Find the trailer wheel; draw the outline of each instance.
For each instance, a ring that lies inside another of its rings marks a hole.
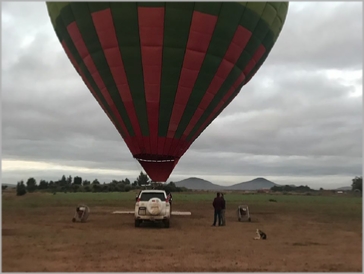
[[[135,227],[139,227],[140,225],[140,221],[139,220],[135,220]]]

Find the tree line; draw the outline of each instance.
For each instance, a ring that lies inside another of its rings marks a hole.
[[[167,184],[152,183],[147,174],[141,172],[133,183],[127,178],[119,181],[114,179],[110,182],[101,184],[98,179],[94,179],[92,182],[88,180],[84,180],[79,176],[72,177],[63,175],[60,180],[52,181],[40,180],[38,184],[35,178],[31,177],[24,184],[23,180],[18,182],[16,188],[16,194],[19,196],[38,191],[46,192],[46,191],[55,193],[60,192],[129,192],[130,190],[144,188],[162,189],[168,192],[180,192],[189,190],[183,187],[177,187],[172,181]]]
[[[61,179],[56,181],[52,181],[40,180],[39,185],[33,177],[29,178],[26,182],[22,181],[17,183],[16,191],[18,196],[37,191],[47,191],[55,193],[58,192],[127,192],[131,190],[146,187],[157,189],[162,189],[168,192],[176,192],[189,191],[189,189],[182,187],[177,187],[172,181],[168,184],[158,184],[151,182],[147,174],[141,172],[133,183],[127,178],[120,181],[114,180],[108,183],[101,184],[98,179],[94,179],[93,181],[83,180],[82,177],[76,176],[73,178],[70,176],[66,177],[64,174]],[[287,185],[283,186],[274,186],[270,189],[274,192],[313,192],[316,191],[307,186],[292,186]],[[356,176],[352,181],[352,191],[357,191],[362,192],[362,176]],[[4,190],[8,187],[3,185],[1,190]]]
[[[270,189],[274,192],[307,192],[316,191],[307,186],[300,185],[302,186],[295,186],[285,185],[283,186],[274,186]]]
[[[274,186],[270,189],[274,192],[314,192],[317,190],[312,189],[306,185],[307,186],[303,186],[303,185],[297,187],[295,186],[283,185],[285,186]],[[352,183],[351,185],[352,191],[358,191],[362,192],[362,176],[358,177],[357,175],[356,177],[352,179]],[[324,190],[322,189],[324,188],[320,188],[320,191]]]
[[[360,190],[358,191],[362,192],[362,176],[357,176],[353,179],[352,180],[352,184],[351,186],[353,191]]]

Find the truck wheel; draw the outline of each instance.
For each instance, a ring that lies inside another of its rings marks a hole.
[[[139,220],[135,220],[135,227],[139,227],[140,225],[140,221]]]
[[[170,227],[170,221],[169,220],[165,220],[164,223],[165,227],[168,228]]]

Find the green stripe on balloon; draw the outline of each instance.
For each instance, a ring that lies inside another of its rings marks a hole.
[[[158,136],[166,136],[167,134],[169,123],[177,89],[183,63],[192,17],[195,4],[192,2],[185,2],[181,3],[177,2],[166,2],[164,37],[163,50],[163,59],[162,76],[161,89],[160,106],[159,125]]]
[[[227,88],[225,94],[220,93],[215,97],[213,103],[209,107],[209,111],[203,114],[203,115],[188,136],[187,139],[188,142],[193,142],[211,122],[228,106],[233,98],[241,91],[242,87],[246,84],[246,80],[249,80],[252,75],[256,72],[263,63],[268,55],[269,51],[268,49],[259,60],[255,66],[247,76],[246,74],[245,80],[240,84],[238,88],[235,89],[230,97],[230,99],[225,101],[222,108],[218,111],[216,115],[214,115],[212,121],[210,116],[221,103],[227,92],[231,88]],[[207,119],[210,121],[206,124]]]
[[[92,19],[91,12],[96,10],[89,9],[94,7],[91,2],[90,8],[87,2],[74,2],[70,4],[72,10],[72,14],[90,55],[90,56],[94,63],[104,85],[107,93],[109,93],[116,107],[124,122],[130,136],[134,136],[135,134],[130,120],[128,116],[124,105],[121,98],[117,87],[109,66],[104,53],[104,50],[101,44]],[[99,5],[95,6],[99,8]]]
[[[244,9],[241,5],[235,4],[235,5],[223,3],[220,8],[220,12],[206,55],[199,72],[198,77],[195,83],[185,108],[184,113],[181,119],[177,130],[175,134],[175,138],[180,138],[182,134],[195,112],[201,100],[215,75],[216,72],[230,44]]]
[[[215,108],[220,102],[232,85],[242,72],[252,57],[247,53],[243,53],[243,54],[238,62],[236,68],[235,66],[225,82],[224,83],[207,108],[188,136],[187,139],[190,140],[195,133],[205,121]],[[257,70],[258,65],[254,65],[256,66],[251,70],[253,71]]]
[[[220,14],[218,22],[205,59],[195,86],[187,105],[183,116],[181,120],[177,131],[175,137],[181,138],[194,115],[207,89],[210,84],[223,57],[232,39],[232,35],[228,38],[219,32],[218,24],[230,24],[230,27],[225,26],[225,29],[232,29],[231,33],[234,34],[236,28],[239,24],[252,32],[252,36],[241,56],[234,68],[239,66],[242,71],[249,61],[252,55],[257,49],[266,35],[269,35],[270,31],[269,25],[261,18],[267,11],[271,12],[271,9],[264,5],[256,5],[253,7],[261,7],[261,9],[253,11],[248,8],[244,8],[241,6],[239,21],[235,23],[229,19],[229,14],[234,14],[234,11],[227,9],[225,21],[223,12]],[[230,85],[235,81],[239,74],[236,70],[233,69],[229,76],[225,82],[226,84],[222,86],[222,90],[227,90]],[[212,51],[216,43],[220,52]],[[228,7],[232,8],[236,11],[238,8],[229,3]],[[208,109],[204,114],[205,116],[210,114]],[[211,60],[215,57],[215,65]],[[217,60],[216,55],[221,58]],[[225,46],[221,41],[225,41]],[[215,42],[217,41],[221,42],[218,44]],[[269,19],[273,22],[273,18]],[[258,14],[255,12],[261,12]]]
[[[110,7],[110,2],[88,2],[88,6],[89,10],[90,13],[97,12],[111,8]]]
[[[62,37],[62,41],[61,39],[60,42],[64,41],[76,62],[79,66],[80,69],[84,74],[87,81],[93,89],[97,95],[102,104],[105,108],[106,111],[109,115],[112,121],[123,138],[126,136],[125,133],[118,124],[116,118],[105,100],[88,70],[85,65],[74,44],[66,28],[66,23],[65,17],[62,16],[63,12],[56,18],[56,27],[57,25],[56,32],[58,37]]]
[[[115,29],[124,66],[132,96],[138,119],[143,136],[149,136],[149,132],[147,110],[144,89],[144,81],[141,56],[141,51],[139,33],[138,16],[137,3],[129,2],[111,2],[110,5],[113,17]]]
[[[242,83],[235,89],[230,97],[225,102],[216,114],[211,118],[207,124],[206,123],[202,129],[201,127],[203,122],[206,122],[206,115],[204,114],[205,119],[201,119],[188,137],[187,139],[190,143],[191,144],[194,140],[198,138],[205,128],[209,126],[214,119],[220,115],[223,110],[227,107],[238,94],[241,90],[241,89],[246,83],[247,80],[248,82],[251,78],[257,71],[265,61],[269,54],[273,46],[275,41],[278,37],[279,33],[274,37],[274,41],[272,38],[272,40],[267,37],[266,40],[272,41],[269,43],[271,44],[266,44],[268,49],[264,54],[260,60],[258,62],[252,71],[246,76],[246,80]],[[285,17],[285,13],[283,17],[280,13],[277,14],[281,16],[281,18],[279,19],[281,23],[284,23]],[[286,6],[283,7],[287,10],[286,11],[287,13],[288,4],[284,3],[281,4]],[[216,101],[222,100],[221,96],[220,98],[215,97]],[[187,148],[184,148],[183,154],[185,152]],[[279,8],[279,5],[276,5],[275,8]],[[281,25],[280,29],[281,29],[283,25]],[[277,3],[280,4],[282,3]]]
[[[208,118],[205,114],[202,120],[202,118],[192,131],[187,138],[187,140],[191,143],[198,138],[200,134],[204,131],[204,129],[208,127],[221,113],[232,101],[239,93],[244,85],[245,85],[247,80],[251,80],[250,79],[257,71],[263,63],[264,63],[272,48],[270,46],[270,50],[266,51],[257,63],[253,70],[248,74],[243,82],[234,90],[232,94],[225,102],[215,115],[214,115],[212,119],[210,117],[208,123],[204,125],[201,125],[206,122],[207,118]],[[216,103],[215,108],[217,105]],[[212,111],[209,112],[212,113]],[[203,126],[203,128],[200,127]]]

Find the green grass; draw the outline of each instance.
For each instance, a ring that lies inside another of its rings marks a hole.
[[[51,193],[27,193],[26,195],[19,197],[3,197],[2,202],[3,211],[4,210],[16,207],[34,208],[47,207],[56,207],[69,206],[76,205],[80,203],[85,203],[90,206],[117,206],[121,204],[130,203],[130,201],[134,201],[135,193],[129,192],[120,192],[98,193],[92,193],[79,192],[75,193],[57,193],[55,196]]]
[[[289,216],[300,216],[323,223],[349,222],[362,223],[362,200],[360,197],[344,196],[286,195],[229,193],[225,195],[227,207],[227,211],[236,210],[238,205],[248,205],[252,216],[259,214],[277,214]],[[110,208],[110,211],[115,209],[128,210],[133,210],[135,201],[135,191],[130,192],[88,193],[81,192],[75,193],[58,193],[54,195],[51,193],[28,193],[20,198],[13,193],[7,193],[2,195],[2,210],[12,214],[42,214],[45,208],[56,207],[74,207],[81,203],[87,204],[91,209],[97,207]],[[187,210],[193,213],[195,209],[201,209],[212,210],[212,202],[216,194],[214,193],[193,193],[173,193],[173,205],[175,210]],[[277,203],[269,202],[269,199],[276,199]]]
[[[362,199],[357,197],[343,196],[316,196],[294,195],[244,194],[238,193],[227,193],[225,197],[227,205],[227,210],[234,209],[240,204],[247,204],[252,212],[254,212],[297,213],[316,216],[326,216],[328,220],[335,218],[341,218],[361,220],[362,216]],[[29,209],[38,209],[50,207],[64,207],[75,206],[80,203],[84,203],[91,207],[101,206],[108,207],[133,208],[135,195],[135,192],[84,193],[81,192],[77,193],[58,193],[54,195],[51,193],[29,193],[24,196],[19,197],[9,194],[3,195],[2,202],[2,206],[3,210]],[[216,194],[214,193],[173,193],[174,204],[177,206],[181,204],[191,204],[191,211],[196,204],[203,205],[207,205],[211,204]],[[277,203],[269,202],[269,199],[276,199]]]

